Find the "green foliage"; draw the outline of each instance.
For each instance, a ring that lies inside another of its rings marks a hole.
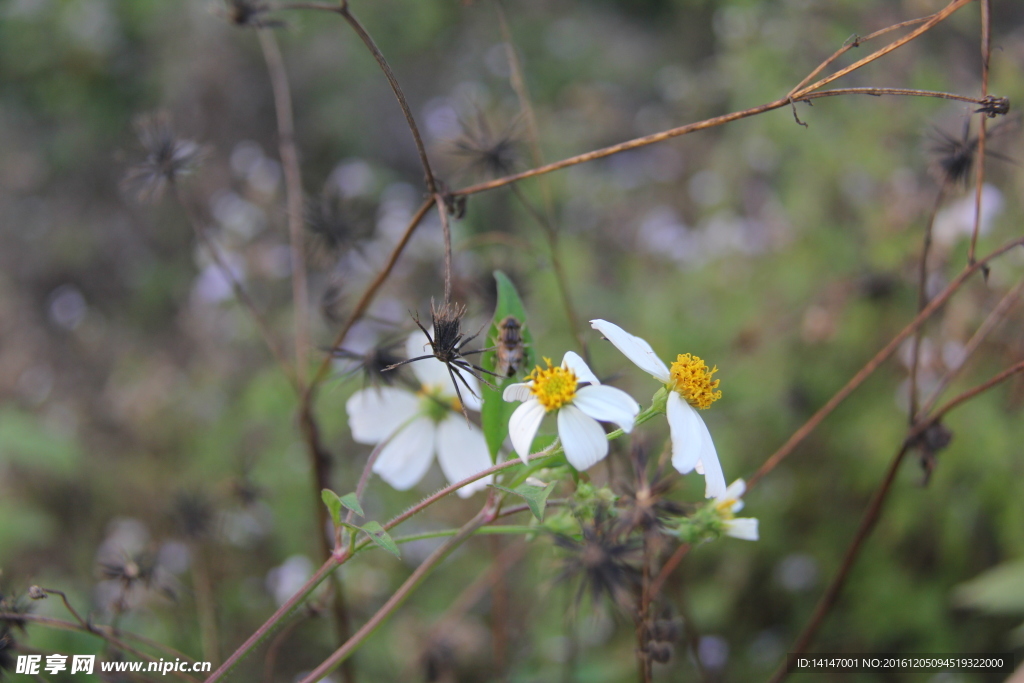
[[[513,489],[498,485],[493,485],[494,488],[519,497],[523,499],[536,519],[542,522],[544,521],[544,513],[548,497],[555,487],[558,482],[552,482],[543,487],[528,484],[523,484]]]

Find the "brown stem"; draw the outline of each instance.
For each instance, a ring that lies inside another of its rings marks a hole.
[[[1024,238],[1019,238],[1008,242],[973,264],[968,266],[905,327],[882,349],[873,357],[823,406],[797,430],[792,434],[788,440],[773,453],[749,479],[747,485],[748,492],[758,483],[761,478],[773,469],[783,460],[851,393],[864,381],[887,359],[895,352],[899,345],[952,296],[973,273],[985,266],[988,262],[1013,248],[1024,244]]]
[[[981,223],[982,201],[982,196],[985,173],[985,156],[988,114],[982,114],[980,119],[977,148],[977,161],[975,191],[975,211],[974,224],[968,254],[968,263],[974,262],[977,241]],[[981,10],[981,29],[982,85],[981,96],[985,98],[988,94],[989,78],[989,69],[991,50],[990,39],[991,29],[990,0],[980,0]]]
[[[315,683],[333,670],[350,656],[358,646],[378,628],[411,594],[422,580],[446,557],[473,534],[477,529],[491,521],[493,512],[489,504],[485,504],[484,508],[460,529],[459,533],[454,536],[428,556],[372,617],[344,644],[299,683]]]
[[[285,181],[288,228],[289,232],[294,320],[296,375],[300,391],[304,386],[308,370],[307,355],[310,347],[309,330],[308,296],[303,223],[303,196],[301,174],[295,139],[292,99],[286,68],[276,39],[271,29],[259,29],[257,33],[267,67],[275,104],[277,121],[279,153],[281,157]]]
[[[671,574],[678,566],[690,550],[692,546],[684,543],[677,548],[665,563],[652,583],[650,590],[651,600],[659,594],[668,578]]]
[[[947,372],[940,381],[939,385],[933,392],[920,410],[921,414],[927,414],[934,406],[940,396],[949,384],[967,364],[967,362],[991,332],[1004,318],[1024,292],[1024,279],[1003,297],[964,346],[963,359],[958,365]]]
[[[815,94],[807,88],[799,94],[747,109],[688,124],[602,148],[513,174],[474,185],[454,191],[451,195],[458,196],[469,195],[498,188],[524,179],[542,175],[558,170],[660,142],[673,138],[722,125],[784,107],[796,102],[826,97],[850,94],[880,95],[899,95],[935,97],[968,101],[981,104],[978,98],[973,98],[935,91],[919,91],[903,89],[875,88],[855,88],[831,90]],[[967,2],[972,0],[957,0],[957,2]]]
[[[140,659],[154,663],[158,659],[126,643],[115,635],[115,630],[111,628],[93,625],[85,621],[71,605],[64,593],[58,590],[42,588],[45,593],[59,595],[62,599],[65,606],[78,623],[30,614],[12,614],[0,612],[0,621],[5,621],[9,623],[19,623],[27,621],[62,630],[77,631],[92,634],[102,639],[115,648],[134,655]],[[127,637],[131,637],[170,654],[191,661],[195,661],[172,649],[155,642],[132,634],[119,634]],[[196,683],[196,679],[182,672],[174,672],[177,677],[192,683]]]
[[[794,94],[794,98],[809,92],[816,90],[841,77],[866,65],[895,50],[926,32],[956,11],[973,0],[953,0],[951,3],[938,12],[930,16],[921,26],[864,58],[812,84],[803,88]]]
[[[214,594],[209,571],[203,549],[194,543],[190,549],[193,560],[191,566],[192,581],[195,594],[196,611],[198,617],[200,637],[204,659],[215,664],[220,661],[219,643]]]
[[[900,464],[908,451],[910,446],[906,442],[897,452],[891,462],[885,477],[871,499],[852,542],[845,554],[839,570],[832,580],[816,607],[810,619],[789,651],[791,655],[804,653],[824,619],[835,603],[849,573],[865,541],[870,534],[881,512],[883,504],[888,495]],[[788,676],[788,661],[784,661],[770,679],[770,683],[779,683]]]
[[[636,621],[636,630],[637,649],[636,653],[640,683],[651,683],[652,669],[652,662],[648,649],[648,626],[650,605],[652,600],[650,571],[651,567],[651,552],[648,534],[643,533],[643,548],[640,597]]]
[[[435,201],[439,214],[442,228],[444,248],[444,302],[446,306],[451,303],[452,275],[452,251],[450,225],[447,206],[443,198],[439,195],[435,195]]]
[[[384,73],[402,110],[416,146],[425,175],[425,179],[428,191],[432,196],[437,194],[439,190],[427,156],[426,150],[416,123],[404,94],[389,64],[372,38],[362,25],[350,11],[347,0],[343,0],[341,7],[336,10],[350,25],[370,51]]]
[[[858,47],[865,42],[889,32],[928,21],[933,15],[901,22],[876,31],[864,37],[852,36],[850,40],[817,67],[794,87],[788,94],[792,96],[824,69],[848,51]]]
[[[285,626],[269,645],[264,660],[264,683],[273,683],[274,678],[273,675],[278,655],[280,649],[298,626],[315,613],[308,610],[302,617],[295,619]]]
[[[882,511],[884,503],[891,490],[899,466],[918,436],[952,410],[1018,373],[1024,371],[1024,360],[1006,369],[987,381],[963,393],[942,406],[926,420],[920,421],[910,432],[891,462],[885,477],[871,499],[852,542],[848,548],[838,571],[816,606],[812,616],[789,651],[789,655],[797,655],[806,651],[827,615],[834,606],[845,582],[865,542],[870,535]],[[787,662],[783,662],[772,677],[769,683],[779,683],[788,676]]]
[[[928,259],[931,247],[934,221],[945,194],[948,181],[944,181],[938,192],[931,212],[928,217],[925,227],[919,270],[918,285],[918,314],[923,310],[927,303],[927,291]],[[909,382],[909,422],[912,426],[918,413],[918,375],[920,356],[920,348],[922,337],[922,327],[914,331]]]

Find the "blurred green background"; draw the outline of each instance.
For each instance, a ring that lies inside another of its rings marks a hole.
[[[212,594],[221,655],[226,656],[273,611],[276,597],[319,564],[315,499],[290,389],[246,315],[199,248],[180,204],[141,205],[120,188],[126,170],[143,157],[131,124],[140,113],[166,110],[183,136],[205,145],[205,162],[185,184],[185,196],[209,224],[282,341],[292,332],[286,222],[272,97],[256,35],[229,24],[224,4],[194,0],[0,0],[0,593],[10,598],[37,584],[65,591],[80,610],[107,624],[120,597],[129,603],[119,625],[200,657],[198,594]],[[570,291],[596,372],[645,402],[654,385],[590,330],[586,320],[604,317],[649,340],[662,358],[689,351],[718,366],[724,398],[705,414],[729,480],[748,475],[914,315],[921,233],[938,188],[930,149],[939,130],[959,137],[971,107],[936,99],[843,97],[796,107],[805,128],[785,109],[524,182],[523,195],[552,211]],[[936,11],[942,3],[923,0],[601,0],[521,0],[504,4],[548,161],[779,98],[849,37]],[[956,588],[995,566],[1024,557],[1023,383],[1014,379],[957,411],[945,422],[955,435],[927,486],[914,457],[904,464],[883,517],[815,645],[820,652],[1023,652],[1024,570],[1012,564],[992,582]],[[908,352],[887,363],[749,496],[744,514],[760,518],[761,542],[722,541],[692,551],[665,591],[675,614],[686,614],[710,681],[763,681],[783,657],[836,568],[868,500],[905,433]],[[338,16],[292,11],[277,33],[291,80],[305,192],[336,203],[339,226],[365,237],[352,249],[310,249],[310,283],[316,347],[326,346],[423,198],[422,171],[400,110],[374,60]],[[634,681],[632,624],[602,606],[571,607],[575,587],[556,582],[560,553],[542,538],[509,574],[507,606],[484,600],[441,634],[432,625],[511,540],[477,539],[455,554],[355,656],[361,680]],[[441,178],[455,188],[485,179],[453,153],[453,140],[480,118],[519,141],[517,170],[533,165],[493,2],[379,0],[351,3],[402,82]],[[508,188],[473,196],[455,230],[456,299],[468,304],[473,331],[492,314],[495,268],[507,271],[524,295],[537,354],[556,358],[576,344],[557,291],[543,232]],[[837,84],[922,88],[976,95],[980,90],[979,11],[973,3],[929,34]],[[442,297],[440,225],[432,215],[418,232],[384,291],[345,346],[357,351],[413,328],[407,313]],[[921,386],[934,386],[1000,295],[1024,276],[1019,250],[958,294],[926,329]],[[433,545],[406,545],[402,561],[371,552],[343,570],[355,623],[366,620]],[[343,405],[362,380],[338,375],[324,387],[316,408],[335,462],[335,491],[351,491],[370,449],[351,442]],[[991,93],[1024,102],[1024,4],[994,0]],[[1019,234],[1024,180],[1019,164],[989,159],[982,253]],[[964,264],[973,193],[957,187],[938,217],[930,289],[937,292]],[[276,682],[313,668],[338,645],[325,613],[301,622],[277,658]],[[975,356],[949,393],[974,385],[1024,356],[1020,305]],[[443,482],[434,470],[415,491],[395,493],[374,477],[364,505],[370,518],[386,520]],[[32,626],[16,640],[33,651],[89,654],[103,645],[95,638]],[[404,533],[458,526],[479,502],[449,499],[402,527]],[[1002,679],[981,674],[820,676],[814,680],[964,682]],[[691,649],[680,642],[656,680],[698,680]],[[1023,159],[1020,137],[1009,124],[990,143],[1002,156]],[[115,576],[133,561],[151,580],[124,595]],[[597,481],[625,473],[628,444],[616,444]],[[642,428],[643,441],[656,452],[668,434],[661,420]],[[679,500],[699,500],[704,482],[680,477]],[[248,660],[237,680],[262,677],[263,653]],[[508,641],[497,663],[492,640],[497,613]],[[58,600],[33,605],[39,614],[68,618]],[[870,44],[848,53],[841,65],[867,54]]]

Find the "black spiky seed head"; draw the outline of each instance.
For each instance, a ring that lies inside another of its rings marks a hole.
[[[359,211],[333,192],[325,192],[319,197],[307,203],[305,214],[305,224],[314,241],[314,246],[318,246],[329,252],[336,253],[359,247],[364,242],[372,238],[374,230],[372,222],[362,216],[366,211]]]
[[[7,625],[0,628],[0,678],[4,678],[6,672],[15,670],[15,657],[16,643]]]
[[[157,566],[156,558],[152,553],[143,551],[133,556],[123,558],[113,562],[105,562],[99,564],[101,575],[106,579],[119,581],[125,590],[139,584],[148,585],[154,581]]]
[[[279,28],[285,25],[282,20],[267,19],[265,15],[272,9],[266,3],[255,0],[228,0],[227,12],[229,21],[238,27],[255,28]]]
[[[936,169],[941,179],[950,184],[962,184],[968,180],[975,161],[978,139],[969,135],[969,121],[965,124],[963,133],[959,138],[940,130],[935,130],[931,151],[935,156]]]
[[[589,593],[595,601],[607,596],[618,607],[627,610],[631,609],[634,602],[636,589],[639,584],[640,571],[638,567],[640,548],[635,540],[620,536],[606,510],[598,509],[593,520],[582,524],[582,534],[580,539],[560,534],[554,536],[554,544],[568,552],[558,579],[579,581],[577,601],[581,599],[584,593]]]
[[[665,527],[670,521],[685,514],[684,506],[667,498],[674,486],[674,478],[669,475],[662,466],[658,465],[652,475],[649,470],[646,452],[642,446],[636,445],[631,452],[631,460],[633,468],[633,479],[621,485],[623,493],[616,502],[618,517],[624,534],[638,529],[647,532]]]
[[[347,374],[362,371],[365,383],[376,386],[383,384],[389,386],[395,383],[398,377],[397,373],[388,371],[388,369],[400,364],[403,359],[394,351],[401,341],[394,341],[375,345],[363,353],[358,353],[341,348],[336,349],[331,353],[335,357],[353,361],[354,366]]]
[[[463,159],[466,170],[478,173],[486,177],[499,177],[513,173],[520,160],[519,149],[521,144],[516,135],[519,122],[514,122],[500,133],[495,133],[482,113],[478,111],[474,119],[461,121],[461,135],[451,142],[451,150],[453,154]]]
[[[172,507],[172,515],[180,532],[187,538],[197,540],[207,535],[212,527],[215,513],[214,507],[206,495],[199,491],[184,491],[177,494]]]
[[[461,324],[467,308],[446,302],[438,309],[432,300],[431,305],[431,316],[433,331],[431,342],[432,352],[441,362],[450,363],[460,357],[460,343],[463,337],[461,329]]]
[[[167,187],[194,170],[200,163],[205,153],[203,147],[194,141],[178,137],[166,112],[155,112],[137,117],[134,124],[139,141],[146,154],[145,159],[128,170],[122,182],[122,189],[140,202],[153,203],[160,200]]]

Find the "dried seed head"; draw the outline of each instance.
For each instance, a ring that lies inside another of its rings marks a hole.
[[[227,14],[229,21],[239,27],[256,28],[279,28],[286,25],[282,20],[269,19],[265,16],[272,8],[265,3],[254,0],[228,0]]]
[[[16,659],[15,652],[17,648],[15,641],[8,628],[5,626],[0,629],[0,679],[3,679],[5,671],[15,671],[15,665]]]
[[[652,475],[649,471],[646,453],[642,446],[636,445],[631,452],[631,459],[633,466],[633,480],[621,485],[622,493],[617,502],[618,515],[623,533],[628,533],[637,529],[647,532],[665,527],[669,522],[685,514],[685,508],[680,504],[667,498],[674,486],[674,479],[659,465]]]
[[[361,243],[372,238],[374,230],[373,221],[360,219],[360,212],[333,193],[326,192],[317,199],[307,203],[305,215],[307,229],[313,238],[313,246],[335,254],[354,248],[358,248]]]
[[[648,644],[648,652],[652,660],[662,664],[666,663],[671,659],[672,653],[672,646],[667,643],[661,643],[653,642]]]
[[[502,133],[496,134],[491,128],[482,112],[477,111],[473,120],[461,122],[462,134],[451,143],[451,152],[463,159],[467,170],[488,177],[499,177],[508,175],[514,171],[520,160],[519,148],[521,142],[516,138],[517,120],[508,126]]]
[[[398,377],[397,373],[388,371],[392,367],[401,363],[402,359],[395,350],[402,340],[380,343],[372,347],[364,353],[358,353],[341,348],[336,349],[331,353],[335,357],[352,361],[352,366],[345,374],[351,374],[360,370],[366,384],[377,386],[394,384]]]
[[[32,605],[21,597],[13,594],[6,594],[0,593],[0,612],[11,615],[0,620],[0,633],[7,630],[12,626],[16,626],[25,631],[26,620],[18,617],[22,615],[30,614],[32,610]]]
[[[114,562],[100,563],[101,575],[106,579],[119,581],[125,590],[138,585],[149,585],[153,582],[157,568],[156,557],[150,552],[141,552],[133,556],[126,557]]]
[[[439,309],[431,301],[431,313],[432,325],[434,334],[430,341],[434,356],[443,362],[449,363],[461,356],[460,343],[464,336],[461,330],[461,323],[466,311],[465,307],[445,302]]]
[[[606,510],[599,509],[593,521],[582,523],[582,539],[556,534],[554,540],[556,545],[568,551],[559,580],[576,580],[580,582],[577,600],[581,599],[584,592],[589,592],[595,601],[605,596],[622,609],[629,610],[635,598],[635,589],[639,584],[639,547],[636,542],[620,536],[615,529]]]
[[[941,181],[951,184],[963,184],[970,180],[976,157],[979,141],[977,135],[970,135],[970,118],[964,121],[962,134],[957,137],[939,129],[933,129],[930,150],[934,156],[935,171]],[[1005,120],[987,129],[987,136],[989,140],[1015,130],[1019,126],[1020,117],[1016,116]],[[985,156],[1013,163],[1013,159],[987,148]]]
[[[178,138],[165,111],[139,116],[134,124],[141,145],[146,153],[146,159],[129,169],[122,182],[122,189],[142,203],[150,203],[159,201],[167,187],[197,167],[206,151],[195,141]]]
[[[207,497],[199,491],[185,491],[178,494],[173,502],[172,514],[182,535],[189,539],[197,540],[207,535],[212,527],[215,512],[214,507]]]

